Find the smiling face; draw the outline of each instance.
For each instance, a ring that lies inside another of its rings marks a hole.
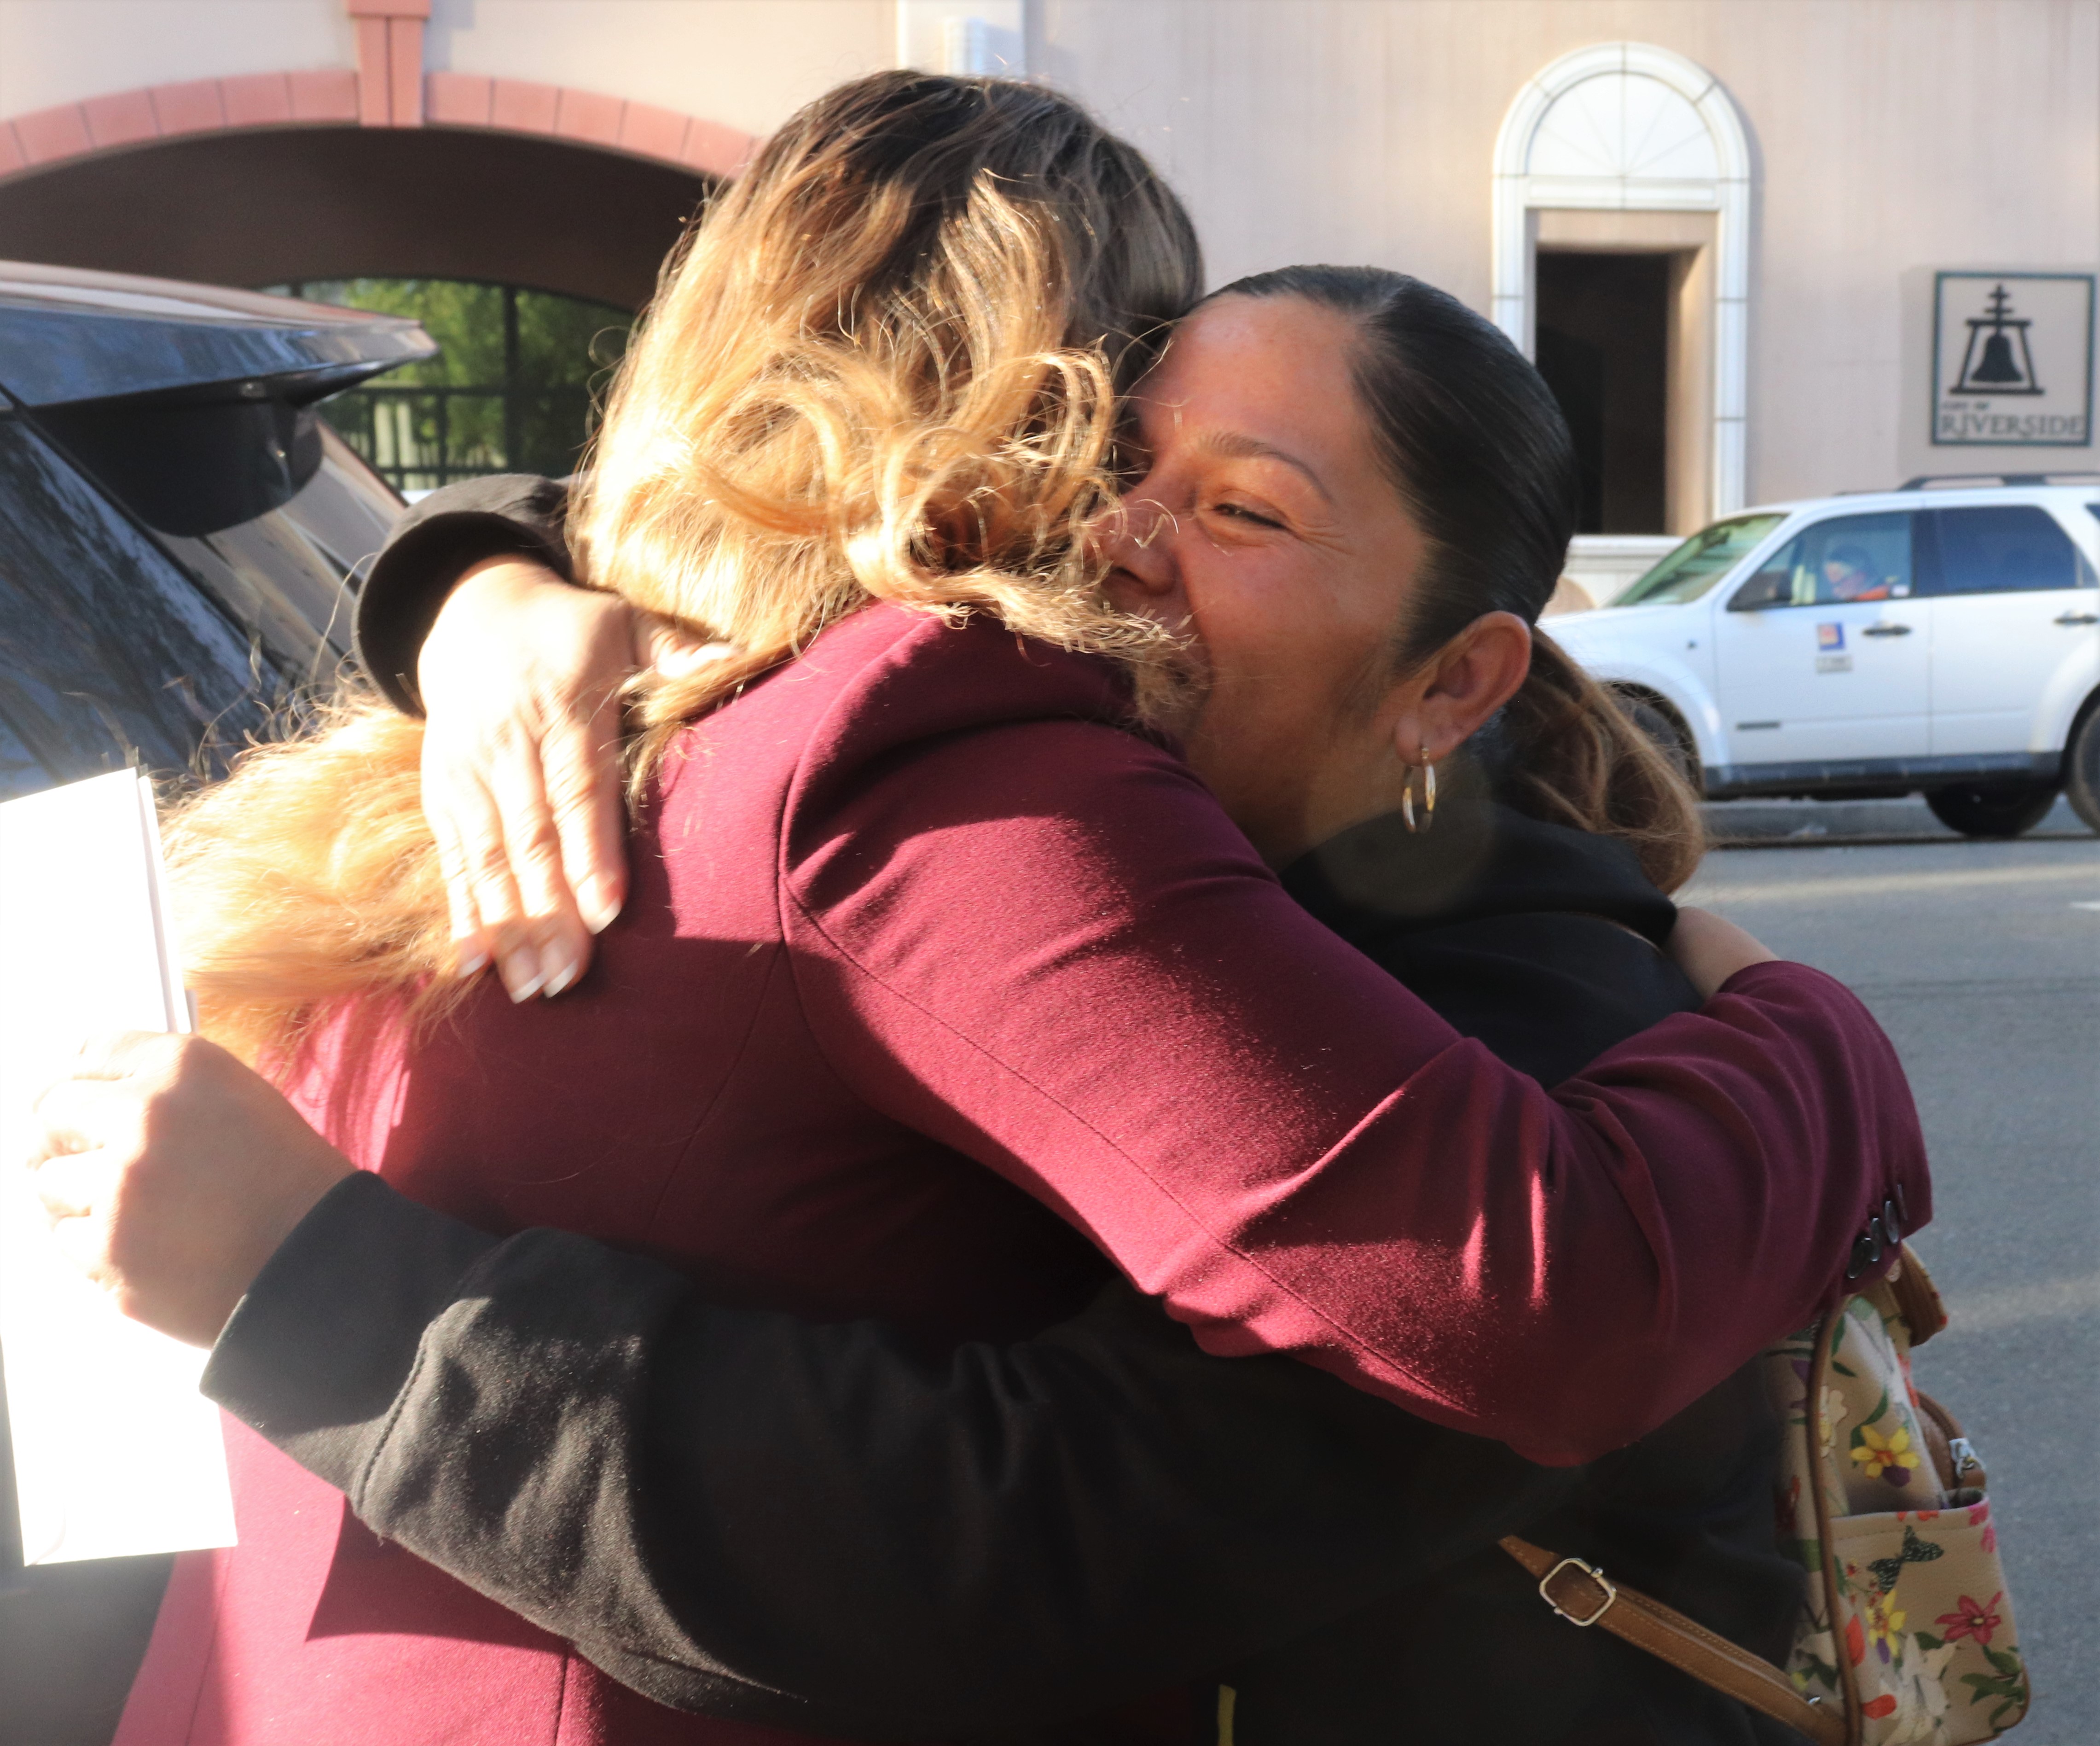
[[[1447,756],[1521,683],[1529,643],[1520,619],[1490,613],[1414,674],[1396,678],[1393,656],[1410,589],[1430,547],[1389,477],[1352,374],[1358,332],[1349,317],[1300,298],[1224,296],[1203,307],[1180,327],[1162,364],[1141,387],[1133,407],[1148,471],[1127,497],[1107,540],[1110,593],[1118,604],[1194,633],[1202,683],[1191,719],[1178,723],[1190,762],[1268,860],[1278,865],[1349,824],[1396,806],[1409,763]]]

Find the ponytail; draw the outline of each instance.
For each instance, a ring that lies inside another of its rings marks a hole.
[[[1496,793],[1507,804],[1532,816],[1621,838],[1634,849],[1649,881],[1665,893],[1682,886],[1696,871],[1705,847],[1705,831],[1693,791],[1679,767],[1624,711],[1612,694],[1577,665],[1551,637],[1534,629],[1531,665],[1526,680],[1499,714],[1495,755],[1480,760],[1490,766]]]

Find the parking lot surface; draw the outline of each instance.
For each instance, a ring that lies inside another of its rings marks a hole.
[[[1937,1218],[1916,1243],[1949,1303],[1951,1328],[1917,1356],[1917,1380],[1960,1417],[1986,1461],[2036,1701],[2031,1719],[2011,1737],[2024,1746],[2091,1746],[2100,1706],[2100,1663],[2091,1642],[2100,1602],[2100,843],[2060,806],[2034,834],[2012,842],[1968,842],[1940,829],[1917,802],[1787,807],[1740,803],[1709,809],[1717,835],[1743,843],[1715,851],[1687,895],[1742,923],[1780,953],[1831,970],[1859,991],[1895,1041],[1917,1092],[1935,1169]]]

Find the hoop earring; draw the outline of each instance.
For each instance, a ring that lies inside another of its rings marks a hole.
[[[1421,747],[1419,763],[1410,770],[1401,798],[1401,813],[1405,827],[1410,833],[1425,833],[1432,827],[1436,798],[1436,781],[1434,765],[1428,759],[1425,744]],[[1418,822],[1414,798],[1415,778],[1418,771],[1422,779],[1423,802]]]

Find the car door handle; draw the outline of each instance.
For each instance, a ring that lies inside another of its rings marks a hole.
[[[2065,625],[2080,625],[2100,624],[2100,614],[2090,613],[2080,613],[2067,611],[2052,621],[2057,624]]]
[[[1863,635],[1872,637],[1906,636],[1912,634],[1912,627],[1904,624],[1885,622],[1878,622],[1864,627],[1861,632]]]

